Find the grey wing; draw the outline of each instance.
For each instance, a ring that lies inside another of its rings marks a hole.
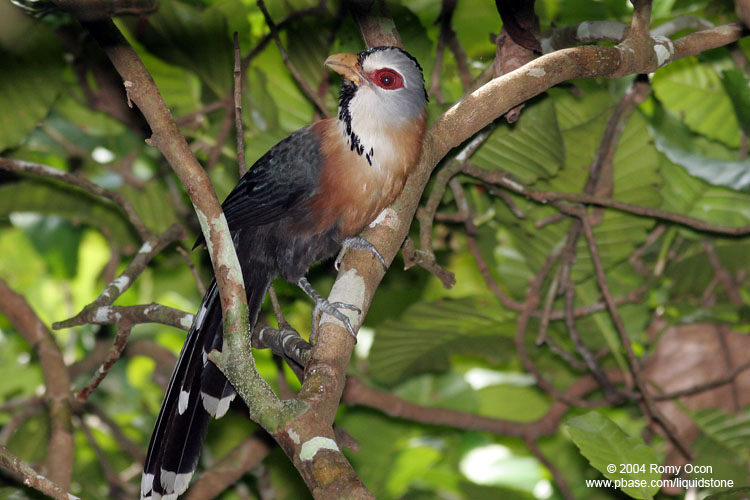
[[[234,233],[244,227],[264,225],[281,219],[303,203],[315,193],[323,160],[320,145],[320,139],[308,126],[291,134],[274,146],[253,165],[238,183],[222,204],[230,231]],[[196,246],[204,242],[201,236]]]

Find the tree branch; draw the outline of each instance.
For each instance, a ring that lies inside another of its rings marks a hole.
[[[56,500],[80,500],[79,498],[69,493],[62,487],[46,477],[38,473],[32,467],[15,456],[8,450],[4,446],[0,446],[0,464],[12,475],[26,486],[30,487]]]
[[[14,160],[0,157],[0,169],[15,172],[23,172],[54,179],[70,184],[90,192],[95,195],[109,200],[120,206],[143,241],[148,241],[154,237],[153,233],[147,228],[133,206],[122,194],[102,187],[84,177],[72,174],[53,167],[23,160]]]
[[[71,398],[69,373],[61,352],[51,333],[34,312],[24,297],[14,292],[4,280],[0,279],[0,309],[34,350],[39,358],[45,385],[45,399],[50,419],[50,435],[45,462],[46,473],[50,480],[64,490],[70,489],[74,458],[74,447],[71,417]],[[32,478],[32,483],[39,485],[43,483],[35,483]]]

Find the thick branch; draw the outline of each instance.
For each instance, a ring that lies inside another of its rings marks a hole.
[[[61,353],[51,333],[31,308],[24,297],[14,292],[5,281],[0,279],[0,309],[33,348],[39,358],[45,385],[45,398],[50,418],[50,436],[45,463],[46,473],[50,480],[65,490],[70,489],[74,457],[74,447],[71,418],[71,398],[69,374]]]
[[[0,446],[0,465],[9,472],[17,479],[25,485],[30,487],[56,500],[80,500],[79,498],[67,492],[66,489],[57,484],[53,481],[35,471],[30,465],[22,461],[11,453],[4,446]]]
[[[128,96],[142,112],[153,132],[149,143],[158,148],[182,182],[194,206],[206,241],[220,293],[224,323],[224,353],[212,356],[212,360],[219,365],[238,390],[249,407],[254,418],[266,426],[276,426],[282,421],[289,405],[280,401],[256,370],[250,345],[247,306],[241,270],[225,218],[209,178],[196,159],[177,127],[152,78],[136,53],[110,20],[82,23],[103,49],[123,79]],[[71,7],[70,0],[57,0],[56,4],[66,10]]]

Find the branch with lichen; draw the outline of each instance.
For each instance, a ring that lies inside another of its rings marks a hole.
[[[29,464],[21,460],[10,452],[6,447],[0,445],[0,465],[13,476],[25,485],[38,491],[55,500],[79,500],[79,498],[67,492],[67,490],[48,478],[34,470]]]
[[[159,236],[149,238],[141,247],[131,262],[121,274],[106,286],[100,295],[91,303],[86,306],[75,316],[69,319],[52,324],[54,329],[61,329],[79,325],[89,322],[88,318],[95,319],[97,314],[109,313],[105,308],[110,305],[131,286],[137,276],[141,274],[151,260],[157,255],[168,245],[175,241],[184,238],[184,229],[178,225],[172,225]]]
[[[210,181],[178,129],[153,80],[140,59],[124,37],[110,20],[88,22],[81,20],[83,25],[97,41],[122,77],[128,97],[140,109],[150,126],[153,134],[148,143],[160,151],[182,182],[195,208],[212,262],[221,298],[224,329],[224,351],[211,353],[210,358],[224,372],[248,406],[253,418],[267,429],[275,430],[304,407],[299,401],[280,401],[255,367],[250,344],[247,306],[241,270],[224,215]],[[100,299],[107,300],[118,291],[123,292],[129,281],[116,282],[103,293]],[[73,7],[71,0],[58,0],[55,4],[66,10]],[[103,305],[96,302],[96,307]]]

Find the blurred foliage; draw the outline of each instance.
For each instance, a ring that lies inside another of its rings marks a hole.
[[[154,233],[178,221],[195,233],[197,227],[185,195],[162,158],[144,142],[147,128],[126,105],[120,83],[99,51],[72,20],[58,13],[32,19],[8,1],[0,0],[0,153],[6,157],[34,161],[83,176],[124,195]],[[462,225],[436,222],[434,243],[440,263],[456,274],[458,284],[449,291],[424,270],[392,268],[377,292],[351,367],[365,382],[415,403],[526,423],[542,418],[555,402],[524,370],[514,346],[519,311],[503,307],[490,292],[469,251]],[[613,199],[688,215],[719,225],[750,225],[750,169],[745,132],[750,131],[748,77],[734,60],[746,60],[750,46],[746,41],[672,63],[651,76],[653,93],[631,116],[614,152]],[[647,363],[664,327],[701,322],[730,325],[735,332],[750,332],[750,239],[713,236],[670,224],[654,241],[647,240],[659,221],[608,210],[593,228],[607,278],[615,298],[643,289],[643,300],[620,308],[627,331],[642,362]],[[72,316],[100,293],[112,273],[121,271],[140,242],[120,207],[59,182],[0,171],[0,277],[26,297],[46,325]],[[359,442],[361,450],[348,456],[377,499],[562,499],[552,475],[519,438],[413,423],[364,408],[342,407],[337,422]],[[119,18],[116,22],[140,54],[203,165],[216,147],[220,150],[209,172],[220,198],[226,196],[238,179],[233,135],[216,145],[226,114],[224,107],[205,108],[225,99],[232,89],[232,32],[238,31],[243,54],[248,54],[269,31],[254,0],[161,1],[157,13]],[[518,122],[509,126],[502,118],[472,160],[483,169],[506,171],[535,189],[578,193],[583,188],[610,116],[634,77],[617,80],[579,80],[555,87],[528,102]],[[636,402],[588,411],[573,407],[567,425],[536,443],[580,500],[623,498],[617,489],[586,487],[585,479],[621,477],[606,472],[607,463],[663,463],[670,444],[649,426]],[[549,254],[562,248],[571,220],[538,225],[558,211],[512,194],[503,202],[474,179],[459,175],[474,215],[476,238],[491,275],[512,299],[523,302],[529,284]],[[276,46],[271,41],[249,63],[243,106],[246,157],[251,163],[285,135],[313,121],[316,111],[287,70]],[[145,452],[166,382],[152,358],[134,354],[121,359],[90,400]],[[286,23],[280,35],[291,60],[312,88],[321,88],[331,112],[336,108],[337,80],[321,67],[327,53],[362,49],[358,28],[336,2]],[[715,478],[732,478],[736,488],[750,484],[749,420],[747,411],[732,413],[714,398],[701,408],[682,408],[692,424],[694,463],[713,467]],[[155,302],[194,312],[201,298],[189,268],[173,246],[160,255],[117,302],[120,306]],[[41,394],[43,381],[36,356],[5,317],[0,315],[0,404]],[[459,0],[452,21],[475,78],[494,60],[495,47],[488,37],[502,26],[492,1]],[[440,1],[404,0],[390,8],[406,47],[423,65],[429,88],[439,34]],[[595,20],[629,21],[632,7],[626,0],[541,0],[535,5],[542,29]],[[581,337],[606,370],[625,366],[625,352],[609,314],[599,311],[576,321]],[[117,498],[94,449],[77,426],[73,493],[87,499]],[[585,373],[547,347],[533,344],[539,317],[533,317],[525,348],[544,377],[561,391]],[[659,0],[654,2],[654,26],[686,14],[719,24],[734,20],[731,2]],[[210,430],[200,467],[209,467],[256,427],[235,411]],[[111,468],[134,486],[141,471],[101,417],[84,416]],[[84,361],[97,343],[109,344],[114,329],[90,325],[54,333],[67,363]],[[8,447],[24,460],[43,461],[49,427],[43,412],[28,418],[9,438]],[[265,461],[277,500],[309,498],[308,492],[284,454],[276,449]],[[585,241],[581,238],[573,271],[577,308],[601,301]],[[433,120],[464,93],[455,59],[447,50],[439,80],[446,105],[431,100],[429,114]],[[304,333],[309,329],[311,303],[291,285],[276,281],[287,319]],[[182,330],[146,323],[133,329],[132,339],[153,341],[177,354],[184,338]],[[740,302],[715,282],[716,273],[702,243],[708,239],[734,283]],[[267,1],[275,22],[317,5],[314,0]],[[553,320],[547,333],[560,349],[576,354],[563,321]],[[326,293],[333,281],[332,265],[326,262],[311,272],[315,287]],[[268,352],[257,352],[259,370],[275,385],[277,370]],[[681,498],[686,494],[625,488],[633,498]],[[28,492],[2,477],[0,498],[27,498]],[[202,251],[190,255],[204,281],[210,280],[210,267]],[[629,257],[645,244],[640,260],[649,273],[638,273]],[[448,191],[440,212],[455,212],[455,200]],[[96,105],[102,101],[131,117],[128,121]],[[241,480],[256,495],[257,478],[249,473]],[[746,488],[710,498],[746,498]],[[725,372],[724,361],[712,359],[717,377]],[[80,388],[91,374],[85,371],[73,383]],[[10,423],[13,412],[0,413],[0,425]],[[552,309],[563,310],[564,297],[556,297]],[[232,487],[220,499],[241,498]]]

